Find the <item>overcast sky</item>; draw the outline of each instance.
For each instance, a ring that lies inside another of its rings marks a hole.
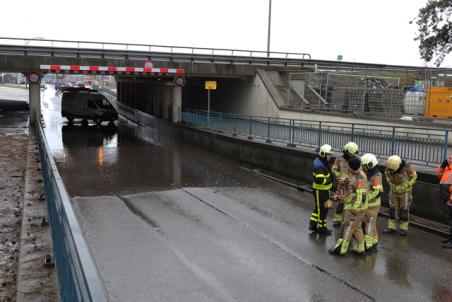
[[[161,1],[149,0],[105,1],[85,0],[69,1],[3,0],[0,11],[1,29],[1,37],[13,37],[59,39],[116,42],[143,43],[147,44],[259,50],[266,50],[267,44],[268,0],[173,0]],[[380,63],[423,66],[424,62],[419,57],[417,42],[413,40],[417,29],[415,24],[410,25],[409,21],[416,17],[419,8],[425,5],[427,0],[276,0],[272,0],[271,51],[293,52],[306,52],[316,59],[336,60],[337,55],[343,55],[343,61]],[[449,55],[441,66],[452,67],[452,55]]]

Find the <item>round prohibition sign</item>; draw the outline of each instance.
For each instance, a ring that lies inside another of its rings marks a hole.
[[[36,72],[32,72],[28,74],[27,78],[29,82],[30,83],[34,84],[39,83],[40,79],[40,74]]]
[[[174,82],[177,87],[183,87],[185,83],[185,78],[181,76],[176,77],[174,78]]]

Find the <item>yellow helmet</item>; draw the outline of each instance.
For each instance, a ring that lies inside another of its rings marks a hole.
[[[389,157],[386,164],[386,168],[391,170],[393,171],[397,171],[399,168],[402,162],[402,161],[400,157],[396,155],[393,155]]]
[[[378,165],[378,161],[375,155],[370,153],[366,153],[361,157],[361,161],[362,165],[367,167],[367,168],[371,169],[377,166]]]
[[[344,147],[344,153],[353,154],[357,154],[359,153],[359,149],[357,144],[354,142],[348,142]]]
[[[325,144],[321,146],[319,152],[320,157],[324,157],[328,154],[332,154],[332,148],[329,144]]]

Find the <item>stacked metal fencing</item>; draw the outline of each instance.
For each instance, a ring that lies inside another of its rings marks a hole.
[[[406,94],[400,87],[400,79],[391,77],[378,77],[331,73],[327,72],[307,72],[303,73],[290,73],[289,77],[288,102],[288,108],[298,108],[307,111],[340,113],[349,115],[370,116],[376,116],[392,118],[398,118],[414,110],[419,111],[419,107],[412,108],[410,99],[406,100]],[[297,101],[293,99],[295,94],[303,101]],[[410,108],[407,110],[404,105],[410,101]]]
[[[203,110],[185,109],[181,112],[181,121],[189,125],[221,132],[230,133],[234,136],[245,136],[250,139],[259,138],[269,142],[277,142],[286,144],[290,146],[300,146],[318,149],[322,144],[330,144],[335,150],[340,151],[347,142],[354,141],[359,145],[361,153],[371,152],[383,159],[395,154],[415,164],[427,166],[435,166],[446,157],[448,145],[448,130],[441,129],[376,125],[363,124],[313,121],[237,115],[214,112],[209,113]]]
[[[61,179],[47,143],[44,132],[40,124],[37,128],[37,134],[45,188],[45,193],[47,201],[49,219],[52,232],[53,248],[58,278],[61,301],[108,301],[104,286],[81,230],[70,201],[70,198]]]

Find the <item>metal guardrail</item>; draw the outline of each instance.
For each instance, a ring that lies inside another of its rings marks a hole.
[[[20,38],[0,37],[0,52],[15,52],[25,55],[29,54],[40,55],[56,56],[99,57],[103,58],[108,57],[137,58],[182,60],[194,60],[236,63],[263,64],[269,64],[300,65],[302,60],[310,60],[311,56],[307,53],[278,52],[274,51],[269,52],[263,51],[236,49],[177,46],[125,43],[101,42],[62,40],[54,40],[39,38],[28,39],[26,38]]]
[[[52,233],[53,246],[60,292],[60,297],[62,301],[92,301],[101,302],[108,301],[107,295],[102,280],[91,255],[87,244],[82,234],[81,228],[78,222],[71,204],[70,199],[59,174],[45,137],[44,131],[39,123],[37,127],[37,134],[44,180],[45,192],[48,207],[49,217]]]
[[[106,88],[100,88],[97,90],[109,98],[116,99],[117,95],[116,91]]]
[[[303,66],[307,64],[311,66],[317,65],[320,69],[329,70],[357,70],[418,71],[433,70],[437,72],[443,72],[450,71],[450,68],[428,68],[421,66],[389,65],[384,64],[336,61],[312,59],[310,53],[296,53],[286,52],[246,50],[237,49],[193,47],[127,43],[100,42],[90,41],[57,40],[47,39],[37,37],[33,38],[0,37],[0,54],[12,54],[63,57],[111,58],[136,59],[188,62],[199,61],[199,62],[243,64]]]
[[[206,110],[185,109],[179,113],[181,121],[187,124],[220,132],[231,132],[233,136],[240,135],[248,137],[249,139],[260,138],[269,143],[273,141],[286,144],[293,147],[298,146],[317,148],[324,144],[329,144],[339,152],[348,141],[355,141],[360,147],[362,153],[370,152],[380,157],[385,158],[395,154],[416,164],[426,166],[435,166],[443,160],[447,154],[449,130],[440,129],[375,125],[351,123],[326,122],[237,115],[214,112],[208,114]]]

